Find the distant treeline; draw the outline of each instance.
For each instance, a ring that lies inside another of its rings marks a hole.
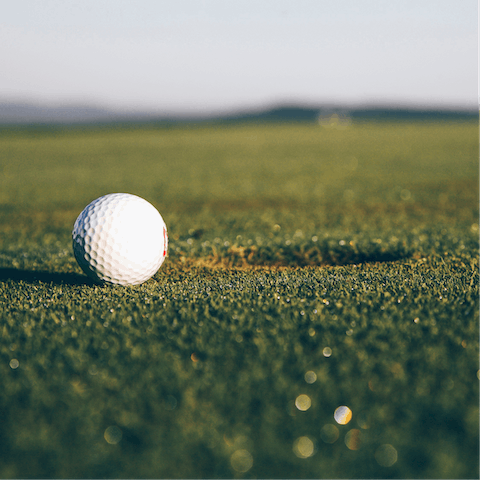
[[[479,112],[474,110],[470,111],[431,110],[425,110],[403,109],[398,108],[396,109],[360,109],[352,111],[350,115],[353,120],[377,120],[381,121],[388,120],[404,120],[408,121],[423,120],[427,121],[430,120],[473,120],[479,118]]]
[[[479,114],[478,109],[474,110],[425,109],[409,108],[377,107],[354,108],[323,106],[281,106],[264,109],[213,115],[182,115],[142,113],[127,114],[83,105],[82,106],[68,105],[61,107],[38,107],[34,105],[12,104],[0,104],[0,125],[2,129],[33,127],[73,127],[77,126],[92,127],[96,126],[161,127],[169,127],[184,124],[196,125],[201,124],[262,123],[295,123],[346,124],[363,122],[406,121],[461,121],[478,120]]]
[[[259,112],[221,117],[217,120],[231,122],[240,121],[263,122],[267,123],[282,122],[320,122],[329,118],[337,118],[340,122],[385,121],[457,121],[474,120],[479,118],[479,112],[474,110],[446,110],[395,108],[365,108],[357,109],[335,108],[279,107]]]

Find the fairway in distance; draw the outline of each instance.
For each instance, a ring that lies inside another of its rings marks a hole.
[[[74,256],[82,269],[91,279],[121,285],[137,285],[146,281],[156,273],[164,261],[167,253],[168,243],[167,229],[163,218],[153,205],[138,196],[125,193],[113,193],[98,198],[90,203],[81,213],[76,220],[72,234]]]

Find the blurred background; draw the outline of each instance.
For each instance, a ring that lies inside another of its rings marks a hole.
[[[228,2],[221,0],[179,0],[175,2],[152,0],[44,0],[17,0],[3,6],[0,22],[0,55],[2,67],[0,78],[0,123],[105,120],[128,116],[133,117],[218,116],[241,112],[257,112],[280,106],[363,108],[369,106],[478,111],[477,65],[478,61],[477,1],[434,0],[391,2],[380,0],[344,0],[337,2],[322,0],[275,0]]]

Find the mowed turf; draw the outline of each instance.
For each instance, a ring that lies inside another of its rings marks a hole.
[[[421,122],[322,127],[317,125],[185,126],[181,128],[26,129],[0,132],[0,478],[216,478],[470,478],[478,476],[479,381],[478,348],[478,124]],[[71,231],[76,217],[91,200],[112,191],[142,195],[160,210],[169,228],[169,256],[156,276],[141,286],[123,287],[91,284],[76,265],[71,248]],[[337,407],[349,407],[342,419],[333,417]]]

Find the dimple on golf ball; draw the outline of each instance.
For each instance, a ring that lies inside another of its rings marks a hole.
[[[168,241],[167,230],[164,220],[155,207],[145,200],[135,195],[124,193],[113,193],[101,197],[91,202],[80,214],[76,220],[72,233],[74,255],[82,270],[93,279],[121,285],[138,285],[152,277],[159,269],[167,255]]]

